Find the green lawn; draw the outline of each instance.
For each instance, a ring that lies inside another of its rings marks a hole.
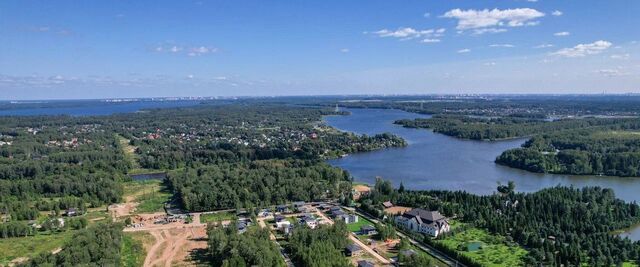
[[[622,267],[637,267],[639,266],[638,263],[632,262],[624,262],[622,265]]]
[[[124,232],[121,245],[121,266],[129,267],[133,267],[142,266],[144,262],[146,256],[146,252],[143,246],[143,241],[152,238],[148,233],[142,232],[130,232],[125,234]]]
[[[523,266],[522,259],[528,252],[516,244],[508,247],[503,237],[491,235],[482,229],[475,228],[471,228],[467,230],[442,240],[437,241],[452,249],[456,249],[480,264],[484,266]],[[479,250],[471,252],[466,249],[468,245],[475,242],[481,242],[482,246]]]
[[[75,231],[70,230],[53,234],[38,234],[34,236],[0,239],[0,265],[7,265],[12,260],[19,257],[32,257],[44,252],[50,252],[63,246],[63,244],[69,240]]]
[[[235,212],[216,212],[218,213],[205,214],[201,214],[200,217],[200,222],[202,223],[217,222],[227,220],[232,220],[236,218]]]
[[[359,232],[361,227],[366,225],[370,225],[375,227],[375,224],[372,222],[363,217],[359,216],[358,221],[358,222],[347,224],[347,227],[349,231],[354,232]]]

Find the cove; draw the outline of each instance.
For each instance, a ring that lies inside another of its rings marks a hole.
[[[476,194],[490,194],[495,192],[498,183],[506,183],[511,180],[516,183],[516,190],[523,192],[534,192],[541,189],[558,185],[579,187],[590,186],[599,186],[613,189],[617,197],[629,201],[640,201],[640,178],[543,174],[529,172],[494,164],[495,158],[507,149],[519,147],[526,139],[516,139],[500,141],[487,141],[463,140],[436,133],[426,129],[412,129],[392,124],[397,119],[427,118],[430,116],[389,109],[347,109],[352,115],[340,116],[324,116],[325,123],[340,130],[369,135],[388,132],[401,136],[410,144],[403,148],[393,148],[349,155],[345,157],[327,161],[332,165],[349,171],[357,182],[374,183],[376,175],[391,180],[397,187],[401,181],[407,188],[414,189],[462,190]]]

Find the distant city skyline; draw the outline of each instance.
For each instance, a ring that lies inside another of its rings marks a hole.
[[[507,0],[503,1],[345,1],[331,0],[319,2],[262,1],[24,1],[11,0],[0,2],[0,80],[1,100],[87,99],[208,96],[258,96],[400,94],[559,94],[640,93],[640,16],[640,2],[632,0],[604,1]]]

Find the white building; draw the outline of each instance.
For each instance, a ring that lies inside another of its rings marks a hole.
[[[291,228],[291,224],[289,221],[285,220],[277,222],[276,223],[276,227],[277,229],[285,234],[288,234]]]
[[[398,226],[411,231],[430,235],[436,237],[441,234],[450,231],[450,226],[446,219],[437,211],[429,211],[422,209],[413,209],[399,216],[395,216],[395,222]]]

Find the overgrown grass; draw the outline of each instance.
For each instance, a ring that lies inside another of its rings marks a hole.
[[[172,196],[172,194],[163,180],[146,180],[144,181],[134,181],[126,183],[124,189],[124,193],[125,197],[133,197],[135,201],[139,203],[139,204],[135,212],[140,213],[159,212],[164,210],[164,204],[170,200]]]
[[[123,234],[121,250],[121,266],[128,267],[132,267],[143,266],[146,255],[146,252],[143,245],[147,240],[154,239],[148,233],[142,232],[131,232]]]
[[[22,257],[30,258],[44,252],[50,252],[63,246],[71,237],[76,231],[72,230],[61,232],[50,234],[44,234],[40,233],[33,236],[9,238],[0,239],[0,265],[6,265],[11,261],[17,258]]]
[[[232,220],[236,218],[236,216],[234,212],[216,212],[218,213],[202,214],[200,216],[200,223],[218,222],[228,220]]]
[[[487,232],[481,229],[475,228],[471,228],[464,231],[437,241],[452,249],[457,250],[464,254],[483,266],[524,266],[523,259],[528,252],[526,250],[514,243],[508,245],[504,237],[491,235]],[[481,249],[471,252],[466,250],[468,244],[474,242],[479,242],[483,243]]]

